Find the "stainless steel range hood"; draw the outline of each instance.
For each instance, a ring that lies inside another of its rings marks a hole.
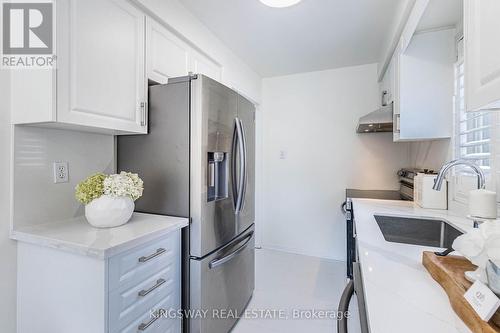
[[[385,132],[393,132],[393,104],[392,102],[386,106],[381,107],[381,108],[366,115],[360,118],[358,124],[357,129],[357,133],[362,133]]]

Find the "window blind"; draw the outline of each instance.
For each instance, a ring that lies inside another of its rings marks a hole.
[[[459,61],[455,67],[455,111],[457,123],[456,126],[457,131],[456,136],[456,157],[473,161],[486,171],[489,171],[491,166],[491,143],[492,117],[489,112],[465,112],[464,87],[464,65],[463,61]]]

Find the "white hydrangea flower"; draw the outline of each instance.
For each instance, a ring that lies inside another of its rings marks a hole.
[[[117,197],[122,196],[127,196],[134,200],[134,201],[141,197],[143,192],[143,182],[137,174],[133,173],[123,172],[123,171],[119,174],[114,174],[105,178],[103,183],[104,189],[104,194]]]

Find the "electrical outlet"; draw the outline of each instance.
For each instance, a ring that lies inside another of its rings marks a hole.
[[[53,171],[54,183],[67,183],[69,180],[69,173],[68,162],[54,162],[53,165]]]

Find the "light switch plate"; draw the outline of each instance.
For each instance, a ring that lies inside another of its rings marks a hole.
[[[53,177],[54,183],[67,183],[69,180],[69,169],[68,162],[67,162],[61,161],[63,162],[54,162],[53,165]]]

